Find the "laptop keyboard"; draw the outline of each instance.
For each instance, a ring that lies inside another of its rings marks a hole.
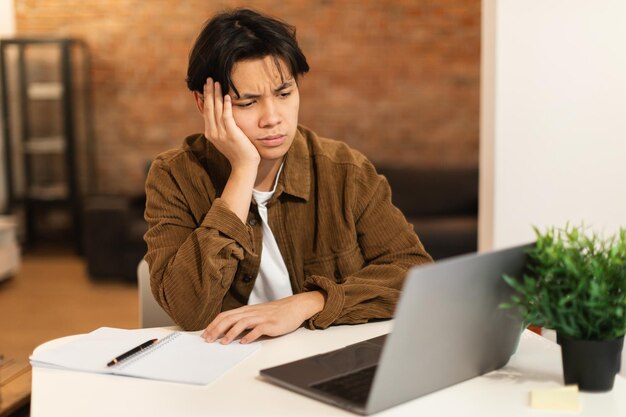
[[[360,405],[364,406],[367,400],[373,381],[377,366],[375,365],[351,373],[342,375],[334,378],[311,385],[311,388],[324,392]]]

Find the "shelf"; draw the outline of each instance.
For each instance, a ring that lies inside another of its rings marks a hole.
[[[69,38],[0,38],[0,123],[2,130],[0,150],[4,157],[0,171],[4,171],[6,190],[5,212],[18,215],[18,226],[24,245],[32,245],[47,235],[57,238],[58,234],[57,226],[68,231],[67,239],[74,239],[78,250],[82,248],[81,194],[91,187],[84,185],[92,181],[92,164],[84,159],[83,153],[91,155],[92,150],[91,131],[91,115],[89,95],[90,77],[89,54],[85,43],[77,39]],[[62,216],[64,220],[54,220],[57,215]]]
[[[65,139],[61,136],[54,136],[50,137],[44,137],[32,138],[24,143],[24,152],[31,154],[51,154],[62,153],[65,151],[66,147]]]
[[[62,98],[64,89],[62,84],[58,82],[33,82],[28,85],[27,92],[28,98],[34,100],[58,100]]]
[[[37,185],[31,186],[28,194],[28,198],[34,200],[46,201],[65,200],[68,198],[69,194],[67,185],[64,183],[56,183],[58,184],[42,185]]]

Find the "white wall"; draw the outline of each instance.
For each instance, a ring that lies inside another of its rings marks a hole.
[[[13,0],[0,0],[0,37],[9,37],[15,35],[15,21],[14,4]],[[3,130],[2,121],[0,117],[0,213],[4,210],[6,202],[5,166],[4,161]]]
[[[479,250],[497,248],[533,240],[532,224],[543,228],[549,225],[563,226],[567,221],[578,224],[582,221],[597,230],[611,233],[626,225],[626,0],[484,0],[483,5],[483,42],[481,104],[481,182],[479,218]]]
[[[15,19],[14,4],[14,0],[0,0],[0,37],[11,36],[15,34]]]

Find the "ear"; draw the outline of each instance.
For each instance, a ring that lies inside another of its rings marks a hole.
[[[204,100],[203,95],[196,91],[193,91],[193,95],[196,105],[197,108],[201,115],[202,113],[203,115],[204,104]]]

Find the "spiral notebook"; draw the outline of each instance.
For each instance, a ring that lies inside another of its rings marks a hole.
[[[143,329],[131,330],[102,327],[88,334],[79,336],[62,345],[48,349],[36,349],[30,357],[31,365],[59,368],[80,371],[119,375],[190,384],[205,385],[215,380],[225,372],[255,352],[260,348],[260,343],[240,344],[236,342],[226,345],[205,342],[200,336],[200,332],[184,332],[161,329]],[[107,363],[114,358],[151,339],[159,339],[153,345],[123,360],[116,365],[107,368]]]

